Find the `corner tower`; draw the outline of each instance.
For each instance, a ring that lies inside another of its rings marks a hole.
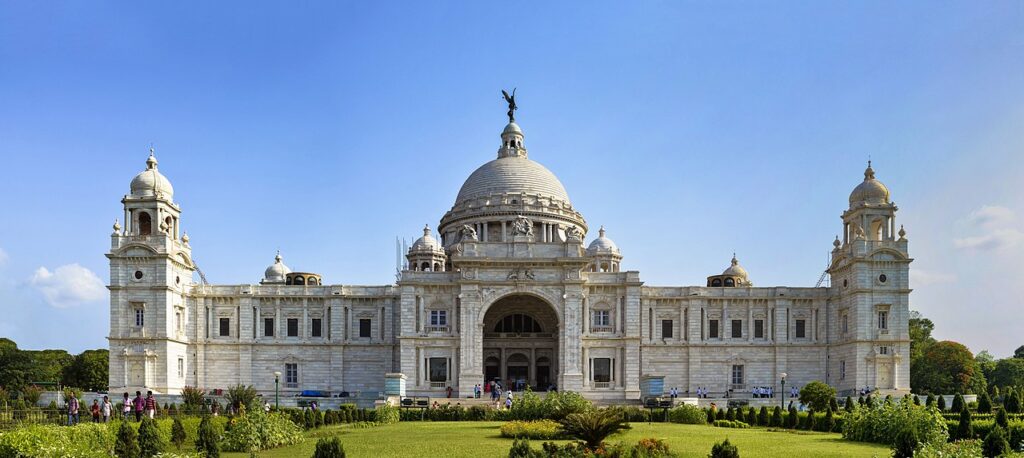
[[[173,200],[173,188],[169,180],[159,172],[157,160],[151,147],[145,169],[130,182],[130,193],[122,198],[125,226],[115,222],[108,258],[110,262],[110,358],[109,385],[111,390],[151,390],[162,393],[176,393],[191,380],[188,359],[186,326],[190,326],[187,298],[195,267],[192,261],[188,235],[180,232],[180,208]]]

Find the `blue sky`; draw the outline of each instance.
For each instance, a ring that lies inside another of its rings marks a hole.
[[[287,8],[267,2],[94,2],[6,3],[0,10],[0,309],[0,333],[27,348],[104,348],[109,320],[106,294],[108,237],[131,178],[143,169],[149,143],[155,144],[161,170],[173,182],[197,261],[213,283],[256,283],[279,247],[291,268],[321,272],[329,283],[386,284],[393,280],[395,238],[416,236],[425,222],[435,226],[472,170],[495,156],[505,112],[499,89],[518,87],[519,120],[531,156],[557,174],[593,229],[603,224],[625,254],[624,265],[652,285],[694,285],[725,268],[734,250],[758,286],[813,286],[823,269],[851,189],[860,182],[869,155],[900,208],[914,261],[911,306],[937,322],[936,335],[1005,357],[1020,345],[1024,240],[1024,2],[591,2],[583,3],[383,2],[373,5],[307,2]]]

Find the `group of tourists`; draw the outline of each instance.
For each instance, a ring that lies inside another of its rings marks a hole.
[[[158,404],[152,392],[147,390],[147,395],[144,399],[140,391],[136,391],[136,395],[134,399],[130,398],[129,393],[125,392],[123,395],[123,418],[130,421],[133,414],[135,421],[141,421],[143,415],[154,419]]]
[[[157,402],[151,391],[147,391],[147,395],[144,399],[138,390],[133,400],[127,392],[124,393],[122,414],[124,420],[131,420],[134,413],[134,421],[141,421],[143,414],[154,419],[157,406]],[[109,397],[105,395],[102,400],[94,399],[88,411],[94,423],[105,423],[110,421],[114,413],[114,407]],[[67,424],[74,425],[80,423],[80,412],[81,408],[80,401],[75,396],[71,396],[66,402]]]
[[[707,387],[702,387],[698,386],[696,389],[696,393],[698,398],[708,398],[709,391]]]
[[[774,392],[774,387],[770,386],[761,386],[752,388],[751,393],[754,398],[773,398],[775,393]]]

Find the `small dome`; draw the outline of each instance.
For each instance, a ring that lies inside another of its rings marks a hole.
[[[168,199],[173,198],[173,188],[169,180],[158,171],[157,166],[157,161],[151,148],[149,157],[146,162],[148,168],[134,177],[130,185],[131,195],[135,197],[150,197],[160,195]]]
[[[429,225],[425,225],[423,232],[423,236],[415,241],[410,249],[411,252],[416,251],[434,251],[443,250],[440,244],[432,235]]]
[[[723,271],[722,276],[734,276],[743,278],[744,280],[748,279],[748,274],[746,270],[739,263],[734,253],[731,263],[730,267]]]
[[[275,257],[275,263],[267,268],[265,272],[264,282],[284,282],[286,278],[287,274],[291,273],[291,271],[282,261],[282,257],[279,251]]]
[[[503,130],[502,135],[513,133],[517,134],[522,135],[523,133],[521,129],[516,122],[509,122]]]
[[[849,200],[851,207],[862,203],[866,204],[883,205],[889,203],[890,193],[886,186],[875,178],[875,174],[869,161],[868,166],[864,173],[864,181],[855,188],[850,195]]]
[[[602,226],[599,230],[599,237],[592,241],[586,250],[589,255],[610,253],[615,254],[619,254],[619,250],[614,242],[605,236],[606,231]]]

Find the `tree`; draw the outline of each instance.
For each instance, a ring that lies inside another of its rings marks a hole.
[[[983,392],[987,386],[984,376],[970,351],[964,345],[950,341],[941,341],[927,346],[919,359],[911,361],[911,384],[914,391],[920,393],[934,393],[938,394],[959,393],[966,393],[970,394]]]
[[[835,389],[826,383],[819,381],[811,381],[801,388],[799,400],[803,403],[810,406],[813,410],[824,411],[830,404],[830,400],[834,400],[836,393]]]
[[[822,430],[826,432],[834,432],[836,424],[834,419],[833,410],[830,408],[826,413],[824,420],[823,419],[824,424]]]
[[[1005,454],[1009,451],[1009,444],[1006,438],[1005,428],[998,426],[992,428],[988,435],[984,439],[982,446],[983,457],[999,457]]]
[[[64,350],[29,350],[25,351],[31,362],[29,373],[30,383],[59,383],[76,385],[63,380],[63,371],[73,362],[74,357]]]
[[[183,412],[190,413],[196,413],[201,409],[204,403],[205,391],[196,387],[185,385],[182,390],[181,394],[183,405]]]
[[[187,434],[183,426],[183,425],[178,417],[174,417],[173,424],[172,423],[171,441],[179,451],[183,445],[187,439]]]
[[[996,412],[994,420],[994,423],[999,426],[1004,428],[1008,428],[1008,418],[1006,410],[1000,407]]]
[[[1014,358],[1023,359],[1024,359],[1024,345],[1023,345],[1019,347],[1014,351]]]
[[[117,434],[114,451],[115,455],[120,458],[138,458],[140,455],[140,449],[135,430],[128,421],[123,421],[120,425]]]
[[[928,346],[936,342],[930,335],[934,329],[934,324],[931,320],[926,318],[919,311],[911,311],[908,324],[911,342],[910,347],[910,353],[911,363],[915,360],[923,356],[924,350]]]
[[[217,435],[211,422],[209,415],[204,415],[200,422],[197,433],[197,437],[195,441],[196,451],[207,458],[219,458],[219,447],[217,441]]]
[[[770,425],[773,427],[783,427],[783,419],[782,410],[780,406],[775,406],[773,412]]]
[[[1011,387],[1006,389],[1007,393],[1004,398],[1004,402],[1005,410],[1010,413],[1021,413],[1022,409],[1022,405],[1020,396],[1019,392]]]
[[[32,367],[31,359],[26,352],[19,350],[15,342],[6,338],[0,338],[0,385],[10,390],[19,392],[31,382],[30,377],[31,365]]]
[[[971,415],[969,409],[964,408],[960,412],[959,422],[953,438],[959,440],[966,440],[973,439],[974,434],[971,419]]]
[[[950,411],[954,413],[958,413],[965,409],[964,400],[962,395],[958,393],[954,396],[951,407]]]
[[[795,429],[798,425],[798,413],[796,408],[792,404],[789,408],[786,419],[786,429]]]
[[[937,406],[940,411],[944,411],[946,410],[946,406],[945,397],[941,395],[937,397]]]
[[[336,436],[332,438],[322,438],[318,440],[315,451],[312,458],[345,458],[346,454],[340,441]],[[528,442],[524,442],[527,447],[528,449]]]
[[[77,386],[89,391],[104,391],[108,388],[109,372],[109,350],[104,349],[87,350],[73,357],[71,362],[63,370],[63,384]]]
[[[605,438],[619,431],[630,429],[629,425],[618,411],[613,409],[596,409],[586,412],[568,415],[562,422],[562,428],[565,435],[584,441],[588,449],[595,450],[602,444]]]
[[[162,439],[159,434],[158,428],[155,421],[147,417],[143,417],[142,421],[139,426],[138,433],[138,439],[140,450],[140,457],[147,458],[153,457],[162,452],[164,448],[164,444]]]
[[[256,403],[258,398],[256,389],[250,385],[248,386],[241,384],[229,387],[225,396],[231,407],[238,411],[243,406],[247,409],[259,408]]]
[[[936,399],[934,395],[932,394],[928,394],[925,405],[927,406],[925,407],[932,407],[936,405]]]
[[[762,406],[759,411],[758,416],[758,420],[757,422],[758,426],[769,426],[770,417],[766,406]]]
[[[731,444],[727,438],[723,442],[714,444],[709,457],[712,458],[739,458],[738,450],[736,446]]]
[[[851,413],[855,410],[855,406],[852,400],[852,397],[848,396],[847,395],[845,402],[844,409],[847,413]]]
[[[992,403],[988,393],[983,393],[978,396],[978,402],[977,411],[984,414],[991,413],[992,407]]]
[[[893,447],[893,458],[913,458],[914,455],[920,443],[915,428],[905,426],[897,433]]]
[[[1000,360],[995,363],[995,367],[992,373],[992,378],[988,381],[994,386],[1019,386],[1024,385],[1024,359],[1015,357]]]
[[[986,350],[982,350],[975,355],[975,359],[986,378],[986,380],[991,381],[991,377],[996,365],[996,359]]]

